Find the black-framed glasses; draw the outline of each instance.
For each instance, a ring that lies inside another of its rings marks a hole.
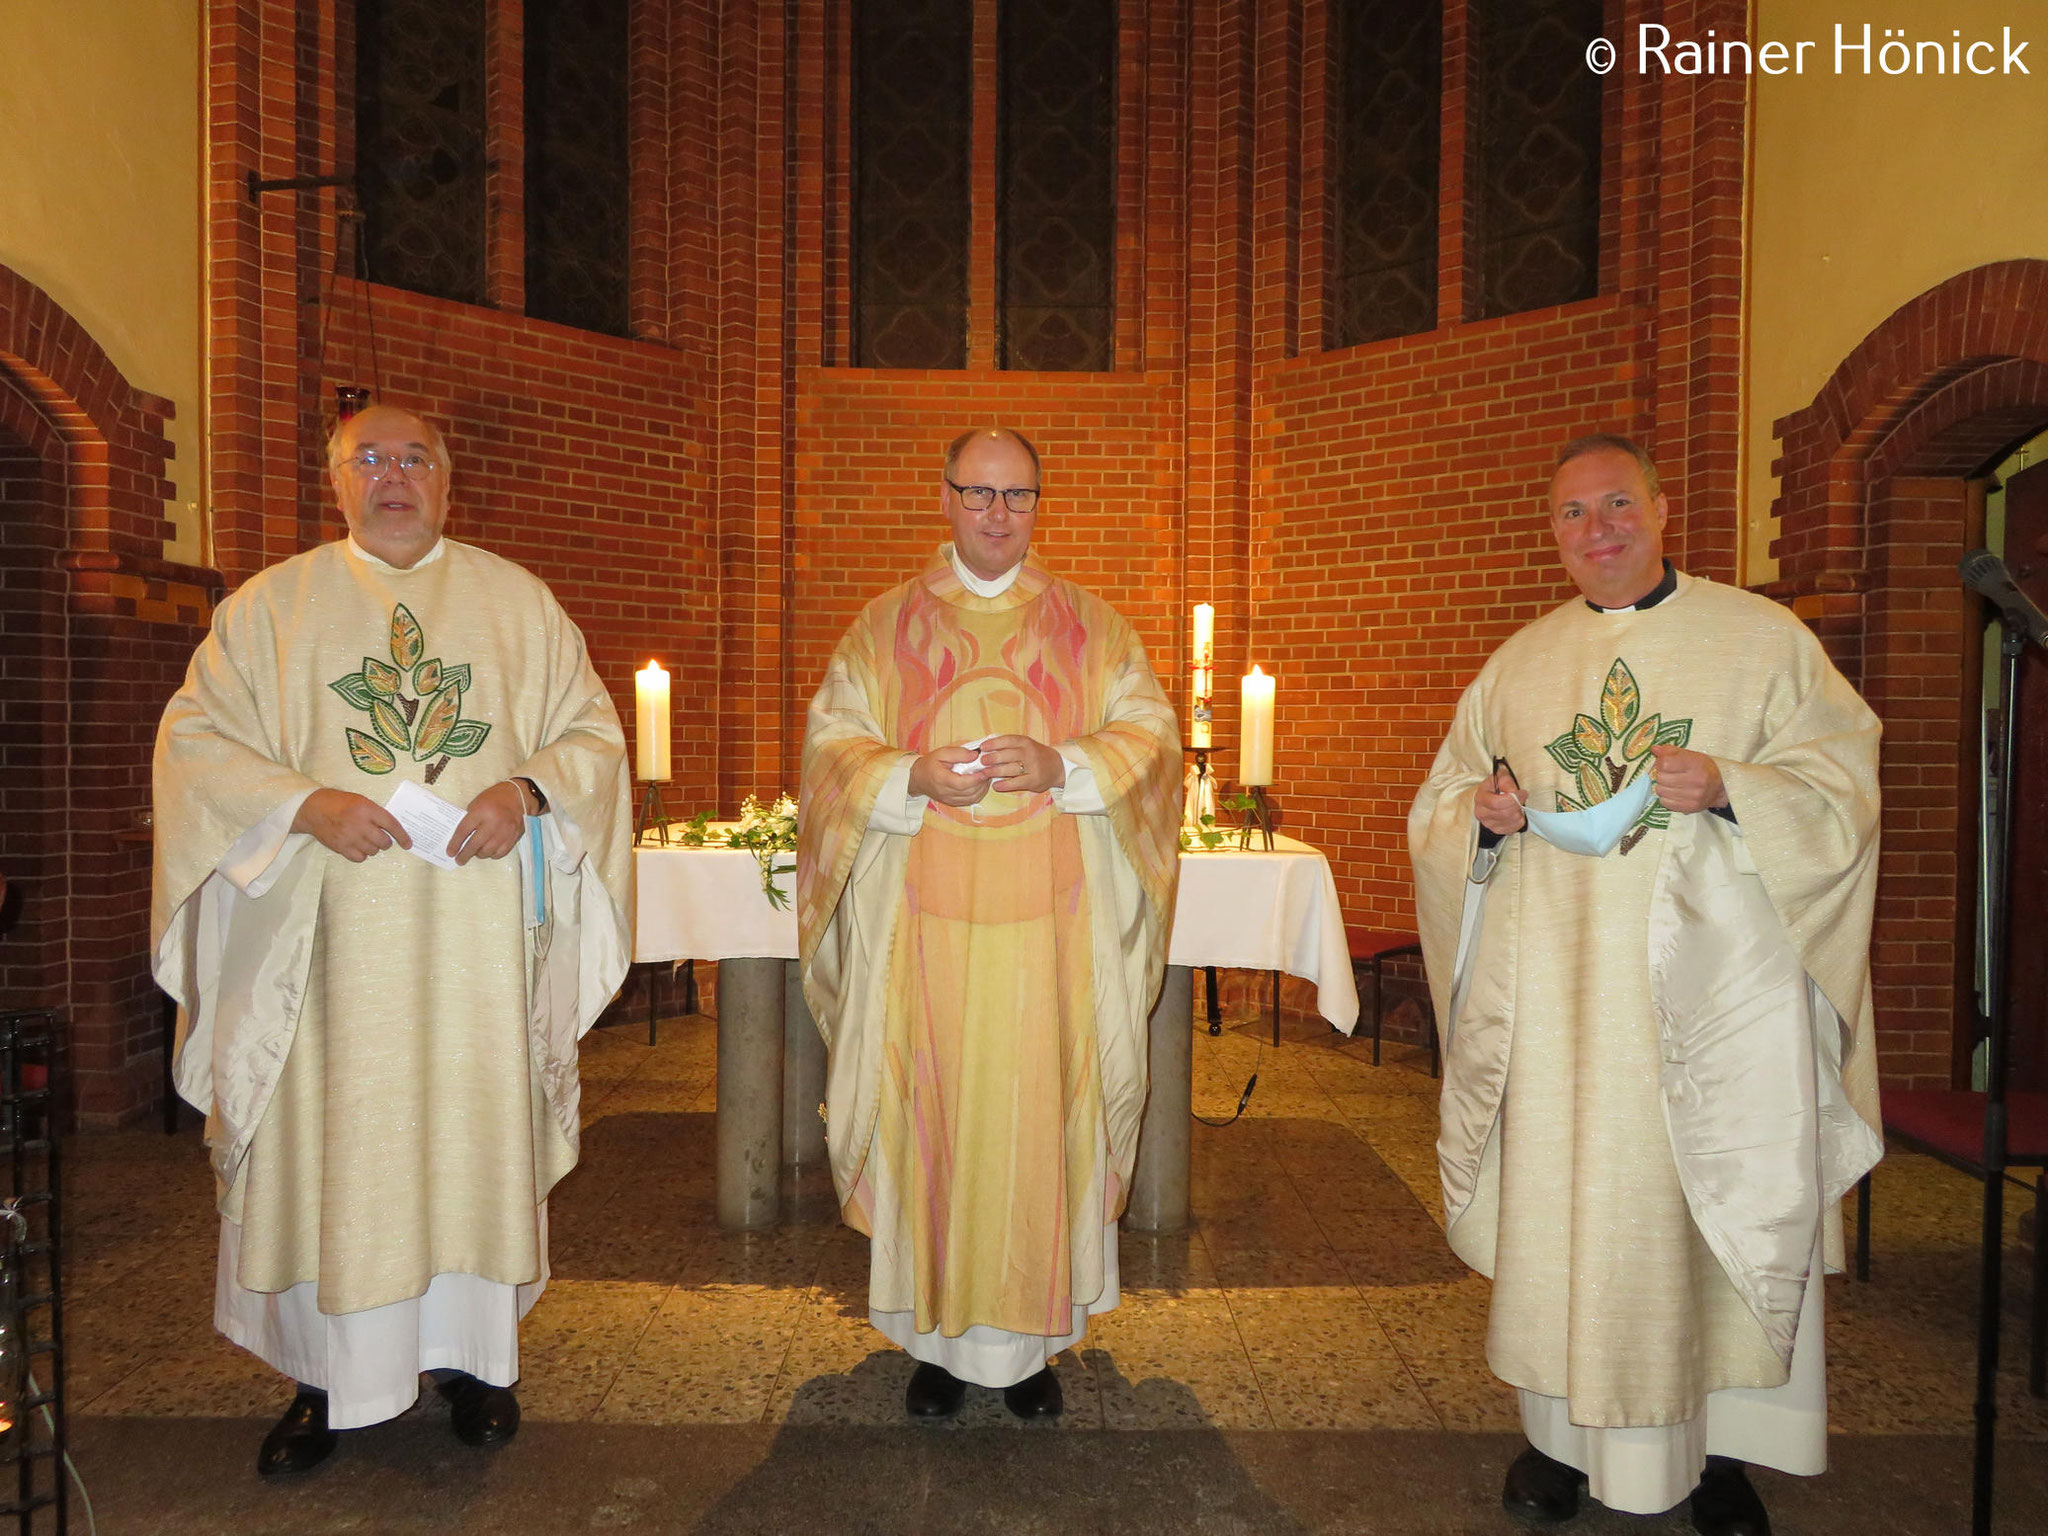
[[[393,455],[374,449],[365,449],[341,462],[362,476],[373,479],[381,477],[395,467],[409,480],[419,481],[435,468],[435,461],[427,455],[414,451]]]
[[[968,510],[979,511],[990,508],[998,494],[997,488],[979,485],[960,485],[947,478],[945,483],[958,495],[962,503]],[[1036,488],[1014,487],[1002,489],[1000,493],[1008,510],[1021,514],[1033,511],[1040,492]]]

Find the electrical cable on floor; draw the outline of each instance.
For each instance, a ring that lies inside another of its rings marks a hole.
[[[1243,1114],[1252,1096],[1258,1080],[1258,1067],[1262,1064],[1265,1042],[1261,1038],[1254,1064],[1254,1069],[1247,1082],[1235,1109],[1228,1119],[1219,1120],[1207,1118],[1191,1110],[1191,1118],[1202,1124],[1216,1128],[1225,1128],[1235,1123]]]
[[[96,1518],[83,1480],[68,1449],[62,1453],[63,1464],[76,1488],[85,1512],[88,1536],[97,1536]],[[54,1439],[57,1431],[54,1415],[48,1403],[40,1405],[40,1411]],[[26,1372],[28,1390],[31,1395],[40,1395],[40,1390],[31,1371]]]

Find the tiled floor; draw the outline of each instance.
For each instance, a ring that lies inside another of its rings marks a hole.
[[[1444,1248],[1432,1145],[1436,1089],[1417,1050],[1389,1045],[1384,1066],[1316,1021],[1292,1021],[1278,1050],[1248,1021],[1194,1040],[1197,1112],[1225,1117],[1256,1067],[1258,1091],[1235,1126],[1194,1128],[1194,1232],[1176,1240],[1123,1239],[1123,1303],[1058,1363],[1068,1401],[1062,1431],[1513,1431],[1513,1396],[1487,1373],[1482,1352],[1487,1286]],[[629,1027],[594,1034],[585,1045],[585,1160],[551,1201],[554,1280],[523,1331],[521,1397],[528,1423],[654,1426],[866,1426],[911,1432],[900,1407],[909,1364],[865,1322],[865,1243],[839,1225],[794,1226],[764,1235],[726,1235],[712,1221],[714,1024],[697,1017],[667,1023],[654,1049]],[[269,1418],[285,1404],[289,1385],[211,1331],[214,1229],[204,1151],[193,1129],[175,1139],[144,1131],[78,1138],[67,1150],[69,1402],[81,1419]],[[1828,1282],[1832,1425],[1842,1435],[1966,1435],[1971,1425],[1976,1184],[1925,1159],[1895,1152],[1878,1173],[1875,1283]],[[2024,1394],[2016,1363],[2006,1370],[2001,1436],[2007,1440],[2048,1439],[2048,1404]],[[975,1391],[951,1433],[1012,1429],[996,1394]],[[2014,1260],[2008,1358],[2017,1363],[2026,1275]]]

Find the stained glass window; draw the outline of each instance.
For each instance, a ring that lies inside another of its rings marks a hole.
[[[972,114],[972,6],[961,0],[857,0],[854,23],[854,362],[869,367],[954,368],[964,366],[966,351]]]
[[[1601,134],[1601,78],[1585,66],[1585,47],[1602,29],[1602,0],[1489,0],[1473,7],[1475,54],[1473,99],[1478,118],[1477,239],[1481,316],[1494,316],[1590,297],[1598,286]]]
[[[1117,0],[1002,0],[999,11],[998,362],[1004,368],[1039,370],[1106,370],[1113,366],[1115,271]]]
[[[481,303],[485,293],[485,114],[484,69],[485,9],[483,0],[360,0],[357,12],[357,175],[365,212],[369,271],[376,281],[456,300]]]
[[[628,0],[550,0],[525,7],[524,90],[526,162],[526,305],[529,315],[593,330],[625,335],[628,316]]]
[[[1340,347],[1433,329],[1438,320],[1442,0],[1340,0],[1333,13],[1331,258],[1329,268],[1328,343]]]

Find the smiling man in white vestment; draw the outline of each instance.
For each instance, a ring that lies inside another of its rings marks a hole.
[[[336,1430],[390,1419],[416,1401],[421,1371],[437,1371],[456,1435],[474,1445],[503,1443],[517,1428],[518,1325],[547,1280],[545,1198],[578,1156],[577,1041],[623,978],[630,952],[629,804],[621,726],[576,628],[540,581],[504,559],[441,536],[449,505],[449,454],[440,433],[413,413],[377,405],[342,424],[329,444],[330,477],[350,535],[261,572],[223,603],[162,721],[155,754],[155,976],[186,1010],[175,1070],[180,1093],[206,1111],[221,1219],[216,1326],[300,1385],[258,1454],[263,1475],[306,1471],[333,1451]],[[445,847],[416,847],[388,803],[400,789],[448,801]]]
[[[1868,956],[1877,849],[1879,723],[1793,614],[1762,597],[1683,574],[1662,557],[1667,501],[1649,459],[1629,440],[1604,435],[1575,441],[1562,452],[1550,487],[1550,526],[1580,595],[1507,640],[1468,689],[1408,821],[1420,928],[1439,1017],[1449,1020],[1439,1146],[1448,1239],[1459,1256],[1494,1280],[1486,1353],[1496,1375],[1518,1388],[1529,1447],[1509,1469],[1502,1502],[1524,1524],[1559,1525],[1577,1514],[1583,1487],[1610,1507],[1650,1514],[1689,1498],[1691,1523],[1706,1536],[1767,1536],[1770,1522],[1743,1463],[1814,1475],[1826,1467],[1821,1274],[1840,1262],[1839,1197],[1881,1156]]]
[[[1010,1411],[1029,1420],[1058,1415],[1063,1401],[1050,1361],[1118,1300],[1116,1219],[1125,1204],[1145,1091],[1149,1008],[1162,978],[1177,870],[1181,770],[1176,720],[1129,625],[1101,599],[1026,559],[1038,508],[1039,458],[1021,435],[993,429],[963,434],[948,452],[939,496],[954,537],[925,572],[871,601],[838,644],[808,714],[798,857],[799,926],[807,996],[830,1046],[828,1143],[846,1222],[871,1237],[870,1321],[918,1361],[904,1399],[912,1417],[943,1418],[960,1409],[968,1382],[1003,1390]]]

